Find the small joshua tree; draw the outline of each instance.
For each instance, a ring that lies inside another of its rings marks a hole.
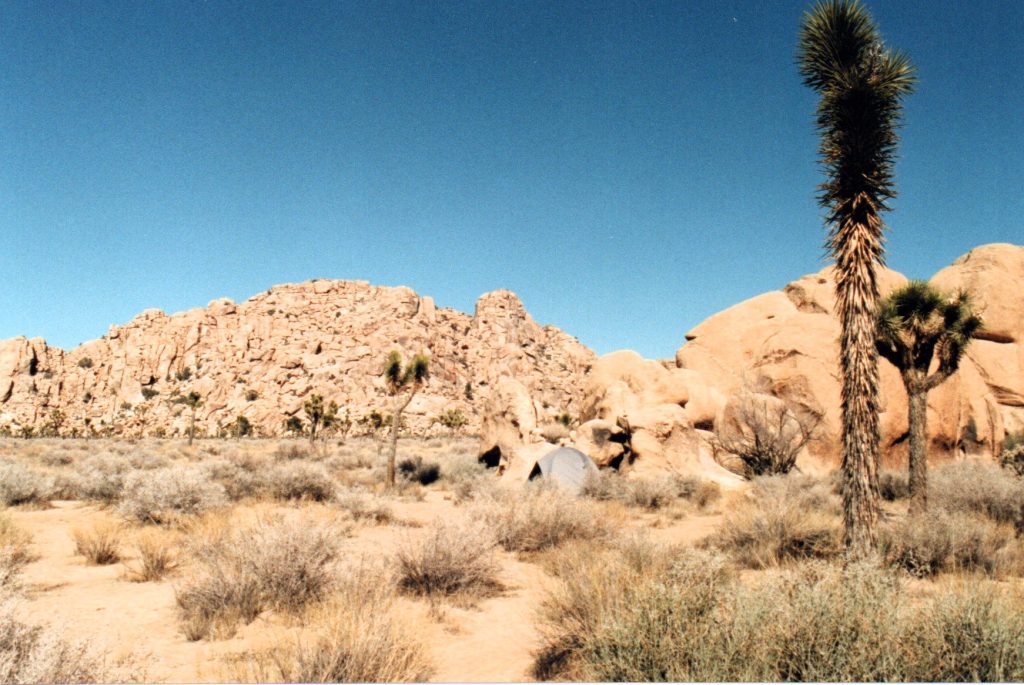
[[[333,401],[327,406],[324,405],[323,396],[314,393],[304,405],[304,410],[309,421],[309,437],[311,446],[314,444],[317,434],[319,428],[328,428],[332,426],[336,418],[338,409],[337,403]]]
[[[391,442],[387,465],[387,487],[394,487],[396,474],[395,469],[398,437],[401,424],[402,413],[408,406],[419,390],[426,382],[429,377],[429,357],[422,353],[412,358],[407,364],[403,364],[402,355],[396,350],[392,350],[386,360],[383,373],[389,394],[396,399],[391,428]]]
[[[188,434],[188,445],[192,446],[194,440],[196,413],[197,409],[203,405],[203,401],[201,395],[195,391],[191,391],[188,395],[184,397],[184,404],[190,408],[191,412],[189,429]]]
[[[909,456],[908,460],[910,513],[923,513],[927,508],[927,394],[957,371],[961,357],[971,338],[982,326],[982,319],[974,311],[968,294],[961,291],[949,297],[925,281],[913,281],[894,291],[882,302],[878,316],[877,348],[879,353],[899,370],[908,396]],[[936,370],[929,373],[934,357],[938,362]]]
[[[464,414],[457,408],[454,408],[443,411],[436,419],[443,427],[447,428],[453,436],[468,424],[468,420]]]

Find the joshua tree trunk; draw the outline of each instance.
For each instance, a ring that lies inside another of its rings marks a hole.
[[[189,430],[189,437],[188,444],[190,447],[193,445],[194,435],[194,431],[196,414],[196,410],[197,409],[193,408],[191,414]]]
[[[317,426],[317,421],[311,420],[310,425],[310,433],[309,440],[311,449],[314,445],[316,436]]]
[[[415,395],[414,389],[405,400],[399,400],[396,404],[395,410],[392,419],[390,448],[387,465],[387,488],[394,488],[396,481],[396,464],[397,446],[402,414]]]
[[[908,460],[910,504],[909,502],[909,514],[923,514],[927,509],[927,457],[926,453],[927,419],[927,392],[920,388],[920,384],[908,379],[905,382],[908,400],[909,455]]]
[[[877,473],[879,437],[877,400],[878,386],[878,362],[875,344],[875,308],[878,297],[874,262],[860,259],[856,250],[844,251],[837,261],[837,297],[842,327],[841,342],[843,441],[843,470],[844,539],[847,552],[851,559],[864,559],[873,554],[877,540],[876,535],[878,491]],[[870,224],[879,224],[877,217],[872,216],[851,232],[860,233]]]

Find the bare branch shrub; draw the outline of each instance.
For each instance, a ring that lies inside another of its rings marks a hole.
[[[785,474],[792,470],[801,451],[811,439],[822,418],[821,413],[770,395],[748,391],[743,391],[731,399],[727,406],[725,419],[717,429],[715,440],[716,456],[722,465],[747,478],[763,475]]]
[[[171,523],[185,516],[197,515],[226,504],[227,498],[223,487],[210,481],[206,472],[196,467],[186,468],[177,467],[156,469],[152,471],[135,471],[125,477],[122,499],[119,509],[126,517],[134,520],[159,524]]]

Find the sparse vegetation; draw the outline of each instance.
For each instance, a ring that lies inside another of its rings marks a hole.
[[[807,409],[773,396],[746,391],[731,400],[732,411],[727,414],[728,420],[718,427],[715,444],[719,461],[728,468],[747,478],[786,474],[793,469],[800,453],[813,436],[821,418],[821,413]]]
[[[132,546],[135,553],[135,563],[128,566],[128,579],[134,582],[141,582],[158,581],[164,578],[178,566],[178,537],[163,530],[145,529],[136,534]]]
[[[296,460],[276,465],[268,478],[268,487],[271,494],[278,499],[287,500],[302,500],[322,502],[330,500],[334,495],[336,488],[336,483],[324,466],[319,464]]]
[[[53,488],[53,479],[14,462],[0,461],[0,503],[7,506],[13,506],[25,504],[45,502],[50,496]]]

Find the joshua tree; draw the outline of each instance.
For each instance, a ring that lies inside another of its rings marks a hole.
[[[403,364],[402,355],[397,351],[392,349],[386,360],[383,373],[389,394],[395,398],[395,406],[391,424],[391,442],[387,465],[387,487],[395,486],[395,468],[397,445],[402,413],[429,377],[429,357],[422,353],[412,358],[407,364]]]
[[[909,471],[910,511],[913,515],[927,510],[927,456],[926,452],[927,406],[927,393],[950,377],[958,368],[960,359],[971,338],[982,327],[982,319],[974,312],[969,296],[963,291],[949,297],[927,282],[913,281],[891,293],[881,304],[878,316],[877,351],[899,370],[908,396]],[[929,373],[934,357],[938,363],[935,372]]]
[[[885,48],[877,26],[859,0],[825,0],[804,15],[799,41],[799,64],[804,83],[819,94],[816,121],[821,140],[819,149],[827,180],[821,185],[820,204],[827,210],[828,248],[835,261],[836,312],[841,322],[840,349],[843,430],[842,471],[845,541],[848,556],[855,558],[867,557],[875,547],[878,510],[878,366],[875,337],[878,302],[877,268],[883,263],[883,224],[881,213],[889,209],[886,202],[895,196],[893,169],[903,97],[911,92],[914,81],[913,69],[905,55]]]
[[[441,425],[448,429],[451,435],[454,435],[467,425],[469,421],[465,415],[457,408],[454,408],[443,411],[436,419]]]
[[[336,418],[338,410],[338,406],[336,402],[332,401],[329,405],[325,407],[323,397],[318,394],[314,394],[304,403],[304,410],[308,418],[310,427],[309,432],[310,446],[314,444],[317,434],[319,428],[329,428],[334,422]]]
[[[198,408],[202,406],[203,402],[201,395],[195,391],[191,391],[188,395],[184,397],[184,402],[191,410],[190,422],[188,434],[189,438],[188,445],[192,446],[194,439],[196,412]]]

